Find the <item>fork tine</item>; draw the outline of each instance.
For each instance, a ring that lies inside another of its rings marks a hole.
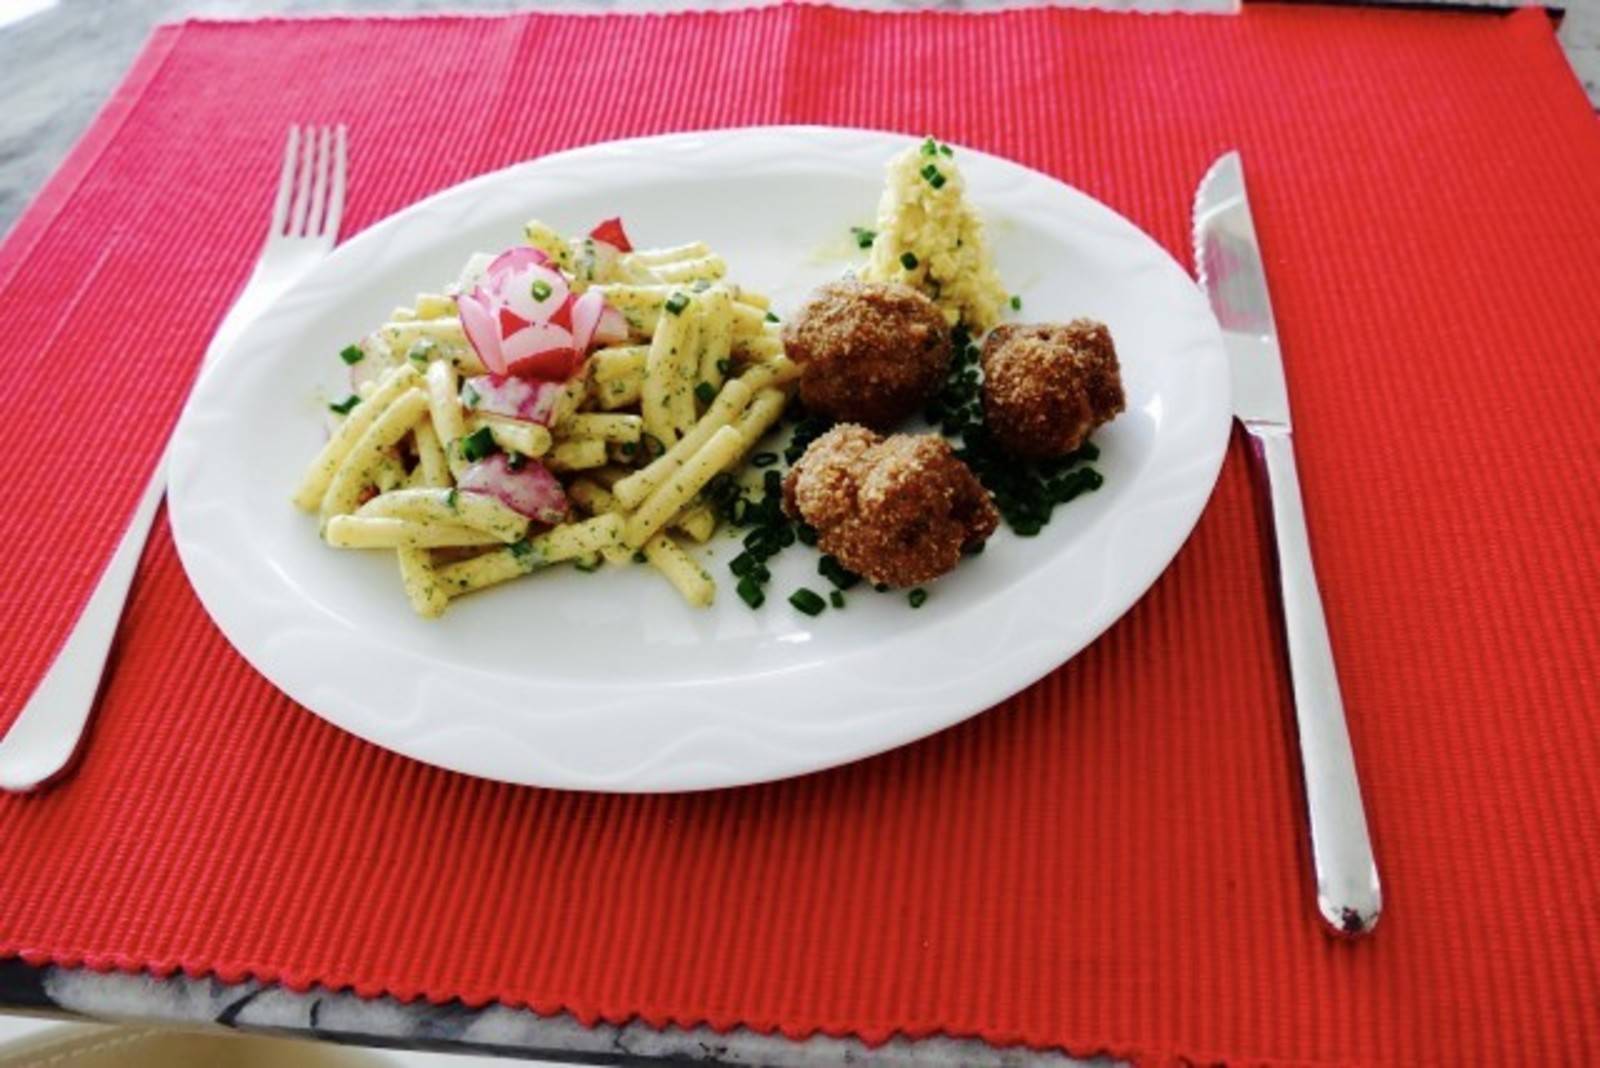
[[[292,216],[288,233],[292,237],[304,236],[308,209],[310,200],[310,190],[314,159],[315,142],[314,128],[307,130],[306,135],[302,140],[300,167],[292,211]]]
[[[331,148],[331,131],[327,126],[317,129],[314,173],[312,177],[311,196],[306,231],[307,236],[321,235],[323,214],[329,177]]]
[[[278,189],[270,226],[270,234],[275,237],[283,233],[287,218],[299,140],[299,128],[297,124],[290,124]]]
[[[346,165],[347,152],[346,143],[346,127],[340,123],[335,129],[335,145],[332,182],[325,224],[324,235],[331,240],[337,240],[340,227],[345,195]]]

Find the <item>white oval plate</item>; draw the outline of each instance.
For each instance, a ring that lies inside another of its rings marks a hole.
[[[1220,333],[1196,285],[1158,245],[1119,215],[1069,186],[994,156],[958,149],[972,200],[987,219],[999,269],[1032,321],[1092,316],[1109,324],[1121,358],[1129,410],[1097,434],[1105,487],[1062,508],[1040,537],[1022,540],[1003,528],[986,551],[932,586],[926,606],[913,612],[904,594],[853,590],[846,608],[808,619],[785,602],[799,584],[826,590],[808,550],[780,556],[765,608],[751,612],[734,594],[725,563],[739,550],[733,538],[714,538],[707,564],[721,588],[713,609],[691,610],[652,569],[556,570],[455,602],[441,621],[422,621],[408,609],[391,554],[328,550],[287,497],[324,435],[319,395],[347,392],[337,352],[418,290],[438,290],[473,252],[513,246],[531,216],[573,233],[619,213],[637,242],[654,245],[704,239],[727,259],[731,279],[769,293],[782,312],[844,268],[849,226],[871,223],[886,160],[912,139],[868,131],[797,127],[686,134],[590,146],[491,173],[428,198],[349,240],[257,321],[198,384],[177,427],[169,502],[177,549],[202,603],[236,649],[283,692],[327,720],[378,745],[435,765],[503,781],[583,790],[662,791],[734,786],[823,769],[910,742],[978,713],[1045,675],[1099,635],[1144,593],[1184,542],[1213,487],[1229,431],[1229,398]]]

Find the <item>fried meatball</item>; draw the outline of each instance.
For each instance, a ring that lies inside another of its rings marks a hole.
[[[964,549],[977,548],[994,532],[999,518],[984,488],[942,437],[930,434],[881,436],[859,425],[839,424],[814,441],[788,474],[783,486],[784,510],[818,530],[818,547],[873,583],[911,587],[938,577],[956,566]]]
[[[923,294],[902,284],[844,280],[821,286],[783,328],[786,353],[801,369],[799,392],[806,409],[841,421],[854,422],[885,430],[919,409],[941,386],[953,356],[950,330],[939,308]]]
[[[1003,325],[990,332],[982,351],[984,414],[990,432],[1001,447],[1019,458],[1042,459],[1064,456],[1080,447],[1092,431],[1124,410],[1125,402],[1118,362],[1110,333],[1102,323],[1080,318],[1068,324]]]

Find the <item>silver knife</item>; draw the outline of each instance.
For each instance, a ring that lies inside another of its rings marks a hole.
[[[1235,415],[1247,433],[1262,491],[1267,495],[1290,670],[1319,911],[1336,933],[1353,936],[1371,932],[1381,912],[1381,892],[1308,538],[1292,444],[1290,412],[1281,352],[1238,152],[1229,152],[1214,163],[1197,188],[1193,218],[1196,270],[1223,331],[1229,365]]]

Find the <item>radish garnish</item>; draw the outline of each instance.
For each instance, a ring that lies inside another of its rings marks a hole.
[[[540,249],[520,246],[496,257],[473,289],[456,297],[464,333],[485,366],[494,373],[563,381],[579,370],[608,307],[600,294],[576,296],[566,278]]]
[[[557,397],[561,394],[563,387],[560,382],[494,374],[471,377],[464,384],[462,390],[463,401],[469,409],[485,414],[497,415],[548,426]]]
[[[527,518],[546,525],[553,525],[563,522],[569,514],[569,506],[561,484],[538,460],[526,459],[514,469],[505,454],[497,453],[468,467],[459,480],[458,486],[461,491],[492,496]]]
[[[630,252],[634,250],[624,230],[620,217],[614,217],[598,223],[590,232],[588,236],[595,240],[612,246],[621,252]]]

